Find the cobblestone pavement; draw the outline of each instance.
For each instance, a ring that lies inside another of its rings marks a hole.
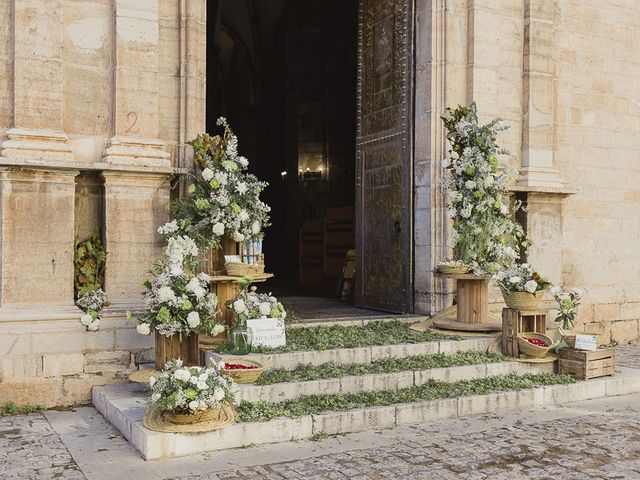
[[[0,478],[5,479],[86,479],[83,475],[58,435],[42,414],[32,414],[0,418]]]
[[[0,479],[81,479],[96,480],[117,478],[122,480],[147,479],[198,480],[303,480],[347,479],[351,480],[484,479],[500,480],[527,479],[577,480],[582,479],[640,479],[640,395],[631,395],[534,410],[439,421],[416,426],[346,435],[313,442],[309,441],[228,451],[178,459],[145,462],[125,440],[92,408],[80,408],[73,412],[54,412],[0,418]],[[618,360],[621,365],[640,368],[640,346],[618,348]]]

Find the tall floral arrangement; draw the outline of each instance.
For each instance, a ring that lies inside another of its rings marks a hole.
[[[523,228],[513,219],[514,212],[521,207],[517,202],[511,209],[507,197],[507,185],[513,176],[498,162],[497,155],[507,153],[496,146],[497,133],[506,129],[497,118],[485,125],[479,125],[476,106],[473,102],[468,106],[460,106],[455,109],[447,108],[441,117],[448,132],[447,136],[451,146],[446,164],[445,185],[447,192],[448,215],[453,221],[453,232],[450,241],[456,258],[471,266],[475,273],[492,275],[512,265],[518,257],[521,244],[524,238]]]
[[[94,232],[89,238],[82,240],[76,236],[74,254],[74,287],[76,298],[75,304],[83,313],[80,319],[81,324],[85,326],[88,331],[97,331],[100,323],[100,311],[109,304],[107,296],[103,289],[107,251],[98,232]]]
[[[186,236],[171,236],[174,232],[165,225],[159,228],[160,233],[168,236],[165,252],[166,260],[157,264],[150,270],[150,277],[142,281],[145,288],[143,295],[147,308],[146,312],[138,318],[137,331],[142,334],[150,334],[153,329],[166,336],[181,334],[202,333],[215,336],[224,331],[225,327],[221,324],[216,323],[218,312],[218,297],[209,291],[210,277],[205,273],[197,273],[199,250],[194,240]]]
[[[241,242],[261,238],[263,229],[269,225],[269,217],[270,207],[260,200],[260,194],[268,184],[246,171],[249,163],[246,158],[238,154],[238,140],[223,116],[216,123],[224,129],[223,136],[200,135],[190,143],[194,149],[194,161],[195,171],[192,182],[188,188],[189,195],[175,204],[174,209],[176,220],[174,225],[176,234],[186,234],[195,240],[198,245],[217,248],[225,235],[237,242]]]
[[[574,288],[569,291],[565,291],[560,287],[555,287],[551,288],[551,292],[558,305],[558,314],[554,320],[562,325],[559,326],[564,330],[568,330],[574,327],[577,313],[577,308],[580,304],[580,302],[583,292],[578,288]]]

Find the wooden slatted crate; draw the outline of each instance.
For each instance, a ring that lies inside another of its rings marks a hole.
[[[502,315],[502,351],[504,355],[518,358],[520,353],[518,344],[517,335],[524,332],[533,332],[546,334],[546,313],[542,311],[522,311],[509,308],[503,308]]]
[[[572,375],[578,379],[583,380],[605,376],[612,376],[615,372],[615,350],[611,348],[603,348],[592,351],[583,351],[570,348],[564,348],[559,350],[560,355],[558,372]]]
[[[161,371],[168,361],[180,358],[185,364],[191,366],[200,364],[200,356],[198,334],[182,335],[175,334],[169,337],[162,335],[156,330],[155,333],[155,347],[156,369]]]

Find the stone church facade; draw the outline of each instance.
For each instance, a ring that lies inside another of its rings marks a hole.
[[[55,405],[88,402],[91,386],[122,380],[129,367],[149,354],[153,341],[136,333],[134,321],[125,319],[124,311],[140,305],[139,282],[161,249],[156,229],[168,216],[171,174],[177,168],[190,166],[187,141],[206,128],[207,8],[205,0],[7,0],[0,7],[0,400]],[[554,282],[583,288],[587,293],[578,318],[586,330],[620,343],[638,340],[640,312],[640,158],[640,53],[638,49],[640,14],[634,0],[578,1],[574,0],[360,0],[360,18],[380,25],[386,42],[371,44],[371,58],[397,58],[388,70],[373,67],[380,89],[402,77],[408,95],[399,96],[404,117],[401,146],[405,153],[407,225],[402,267],[405,312],[433,313],[451,304],[453,284],[433,277],[430,269],[448,254],[441,176],[446,145],[439,115],[445,107],[475,100],[484,119],[500,116],[511,126],[499,139],[519,175],[512,192],[529,206],[524,222],[533,243],[528,259]],[[73,239],[101,227],[107,247],[106,286],[112,305],[105,310],[99,332],[85,332],[73,299]],[[367,43],[360,34],[359,76],[366,79]],[[366,135],[360,135],[359,154],[369,145]],[[361,82],[359,108],[368,101]],[[359,248],[375,240],[366,236],[360,239]],[[371,206],[359,205],[364,219]]]

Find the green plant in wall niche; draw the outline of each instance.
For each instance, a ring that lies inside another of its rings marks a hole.
[[[97,331],[100,322],[99,311],[108,304],[107,295],[103,290],[106,260],[107,252],[98,233],[94,232],[89,238],[82,240],[77,236],[75,240],[74,259],[74,288],[76,299],[76,305],[84,312],[79,321],[90,331]]]

